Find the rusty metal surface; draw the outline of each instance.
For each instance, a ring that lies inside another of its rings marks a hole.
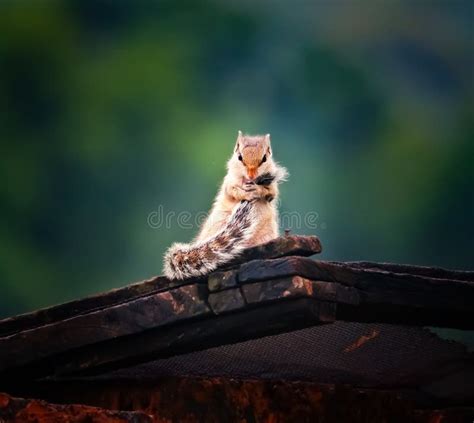
[[[41,400],[31,399],[15,398],[0,392],[0,422],[3,423],[129,423],[151,423],[157,420],[143,412],[139,411],[119,411],[107,410],[95,407],[76,404],[66,405],[52,404]]]
[[[79,401],[84,404],[111,409],[141,412],[152,417],[155,423],[285,423],[289,422],[302,423],[339,423],[343,422],[360,423],[451,423],[469,421],[474,412],[473,408],[454,408],[442,410],[424,410],[417,408],[414,402],[403,393],[391,390],[376,390],[358,389],[342,385],[322,385],[299,382],[241,380],[218,378],[166,378],[151,383],[124,381],[68,382],[43,384],[41,392],[51,400],[67,403]],[[135,422],[147,420],[137,420],[143,416],[127,415],[123,412],[122,416]],[[83,421],[123,421],[92,419]],[[104,416],[110,416],[110,412],[102,411]],[[80,407],[79,410],[91,410],[86,407]],[[47,408],[47,404],[41,403],[43,408]],[[39,418],[38,422],[49,421]],[[54,410],[59,406],[50,406]],[[94,413],[101,413],[96,408]],[[65,412],[59,408],[58,413]]]

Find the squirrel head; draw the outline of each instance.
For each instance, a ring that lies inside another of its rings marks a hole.
[[[233,155],[228,165],[229,169],[237,176],[249,181],[253,181],[259,176],[265,173],[271,173],[275,171],[275,163],[273,160],[270,138],[270,134],[262,135],[256,135],[252,136],[243,134],[239,131]]]

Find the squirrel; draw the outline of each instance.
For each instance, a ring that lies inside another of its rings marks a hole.
[[[279,193],[278,184],[286,180],[288,175],[287,170],[274,161],[269,134],[253,136],[245,135],[239,130],[233,154],[227,163],[227,173],[213,203],[212,209],[193,242],[189,244],[175,243],[166,251],[164,259],[164,274],[170,279],[181,279],[204,276],[238,256],[243,249],[268,242],[279,236],[277,201]]]

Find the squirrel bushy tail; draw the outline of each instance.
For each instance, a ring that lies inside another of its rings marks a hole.
[[[247,242],[253,234],[253,230],[256,222],[254,208],[255,201],[243,201],[236,205],[228,222],[224,228],[215,235],[204,241],[188,244],[176,243],[171,246],[166,253],[164,259],[164,275],[170,279],[185,279],[191,277],[203,276],[215,270],[220,266],[228,262],[239,254],[246,246]]]

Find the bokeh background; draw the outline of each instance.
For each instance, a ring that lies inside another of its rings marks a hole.
[[[0,318],[124,285],[160,273],[163,252],[170,243],[192,239],[197,229],[182,228],[173,217],[170,225],[149,225],[149,213],[189,211],[194,214],[208,209],[222,177],[238,130],[251,133],[271,133],[276,157],[292,174],[282,189],[282,212],[317,213],[317,228],[292,227],[293,232],[321,236],[325,259],[391,261],[465,269],[474,268],[474,243],[473,2],[469,0],[279,1],[201,1],[86,0],[66,1],[0,1]]]

